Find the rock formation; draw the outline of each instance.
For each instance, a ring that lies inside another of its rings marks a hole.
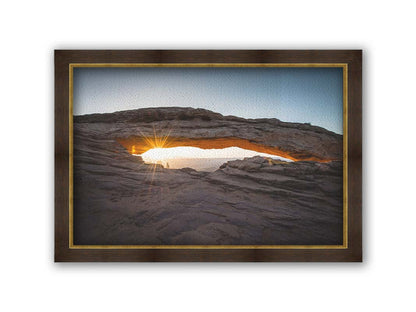
[[[182,108],[150,108],[106,114],[74,116],[74,243],[90,245],[150,245],[170,244],[179,245],[219,245],[342,244],[342,137],[324,129],[305,124],[288,123],[273,119],[246,119],[222,115],[202,109]],[[141,153],[156,143],[166,146],[185,145],[214,148],[232,146],[246,147],[262,152],[267,152],[297,160],[291,163],[277,161],[261,157],[255,157],[227,162],[214,172],[204,172],[191,169],[167,169],[162,166],[145,164],[140,157],[131,155],[133,151]]]
[[[295,160],[304,160],[325,161],[342,159],[342,136],[322,128],[306,124],[282,122],[277,119],[247,119],[231,116],[226,116],[203,109],[171,107],[173,108],[148,108],[104,114],[96,114],[80,116],[75,116],[74,120],[78,128],[88,127],[88,130],[102,137],[114,139],[123,145],[131,153],[141,154],[151,147],[155,137],[160,141],[169,136],[165,143],[165,147],[184,146],[193,146],[203,148],[221,148],[233,146],[274,154]]]

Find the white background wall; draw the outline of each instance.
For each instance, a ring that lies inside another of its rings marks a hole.
[[[258,1],[102,1],[4,1],[1,6],[0,29],[0,76],[1,148],[0,177],[1,185],[0,226],[1,251],[0,282],[0,307],[2,311],[289,311],[378,311],[382,309],[400,311],[414,311],[416,205],[415,200],[416,152],[415,133],[416,91],[415,28],[414,9],[409,1]],[[358,48],[364,50],[364,215],[364,262],[347,264],[304,264],[300,263],[236,264],[53,264],[53,118],[53,50],[57,48],[198,48],[202,49],[221,48],[277,49],[284,48]]]

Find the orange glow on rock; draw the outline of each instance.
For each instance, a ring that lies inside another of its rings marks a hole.
[[[285,151],[277,147],[271,146],[267,146],[244,139],[234,137],[222,138],[214,138],[198,139],[177,137],[175,138],[169,137],[169,139],[166,137],[149,137],[135,136],[137,137],[121,138],[116,140],[127,149],[130,154],[141,154],[153,148],[163,148],[183,146],[187,146],[198,147],[204,149],[219,149],[233,146],[255,151],[261,153],[266,153],[290,159],[294,161],[310,161],[327,162],[335,159],[325,159],[306,152],[301,152]]]

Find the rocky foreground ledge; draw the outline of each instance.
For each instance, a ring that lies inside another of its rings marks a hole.
[[[189,168],[171,169],[144,164],[140,157],[133,156],[118,142],[118,138],[131,136],[139,131],[144,133],[160,123],[177,122],[177,133],[194,137],[208,133],[219,138],[221,133],[255,138],[259,134],[258,143],[272,133],[277,142],[283,142],[281,138],[298,137],[300,133],[308,133],[318,141],[325,142],[333,140],[335,146],[341,137],[321,128],[314,129],[308,125],[290,125],[278,126],[279,121],[262,120],[257,130],[254,121],[236,121],[231,123],[219,115],[217,119],[205,120],[201,117],[190,119],[174,119],[151,121],[145,117],[139,120],[123,121],[122,113],[99,115],[75,117],[74,127],[74,244],[101,245],[150,245],[170,244],[181,245],[245,245],[310,244],[317,245],[342,244],[342,161],[335,160],[327,162],[303,161],[289,163],[258,157],[227,162],[214,172],[200,172]],[[325,152],[320,146],[316,152],[307,146],[311,153],[323,155],[327,153],[333,157],[342,151]],[[299,140],[288,145],[300,147]],[[191,121],[195,129],[191,134]],[[184,122],[184,128],[179,126]]]

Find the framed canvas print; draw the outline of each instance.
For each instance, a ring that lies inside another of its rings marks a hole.
[[[361,65],[362,53],[358,50],[55,50],[55,261],[362,261],[361,229],[361,135]]]

